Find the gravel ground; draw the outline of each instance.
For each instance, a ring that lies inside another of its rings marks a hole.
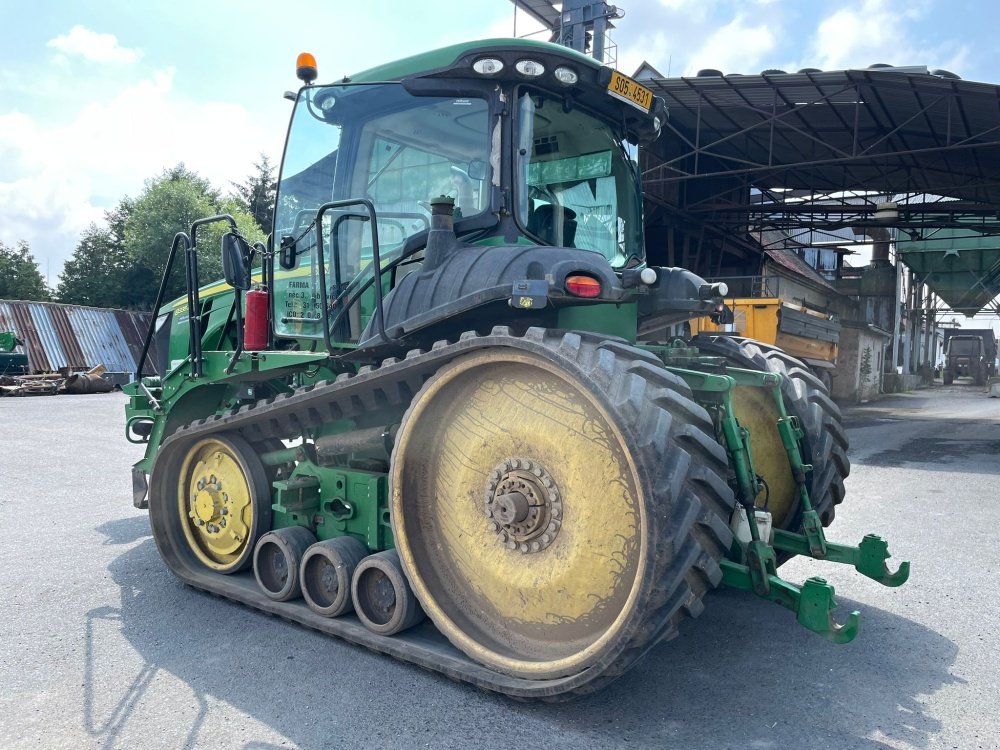
[[[862,634],[851,644],[837,647],[798,627],[788,612],[747,595],[723,590],[710,597],[704,615],[602,694],[578,703],[554,706],[513,703],[185,587],[169,574],[158,557],[145,512],[132,509],[129,467],[142,453],[123,439],[121,394],[0,399],[0,748],[358,748],[603,748],[607,747],[736,748],[1000,748],[998,609],[995,588],[999,570],[997,476],[1000,472],[1000,403],[969,387],[951,386],[892,397],[847,411],[853,469],[831,537],[855,543],[868,531],[884,535],[897,558],[913,561],[910,583],[888,590],[841,567],[796,559],[781,570],[793,581],[820,574],[836,585],[841,612],[862,611]]]

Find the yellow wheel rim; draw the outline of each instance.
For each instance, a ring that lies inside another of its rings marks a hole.
[[[733,394],[733,408],[737,421],[750,432],[750,442],[754,466],[757,473],[765,478],[767,485],[767,510],[771,512],[775,526],[783,529],[797,503],[797,489],[792,475],[788,457],[776,426],[780,415],[770,390],[753,387],[735,387]],[[762,502],[763,495],[757,501]]]
[[[621,639],[617,637],[632,613],[645,572],[647,547],[644,500],[633,462],[621,434],[603,406],[565,371],[538,357],[506,350],[490,350],[453,363],[434,377],[401,424],[391,473],[393,525],[396,546],[417,596],[436,624],[455,645],[481,662],[511,674],[542,679],[576,673],[615,650]],[[540,516],[528,516],[504,525],[503,498],[516,497],[519,491]]]
[[[253,499],[245,471],[237,454],[228,443],[218,439],[208,438],[196,443],[187,455],[181,470],[178,488],[178,510],[183,531],[191,549],[201,562],[215,570],[226,572],[239,568],[247,558],[253,530]]]

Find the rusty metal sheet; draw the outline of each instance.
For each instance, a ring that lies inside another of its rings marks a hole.
[[[79,370],[103,364],[111,372],[134,373],[150,317],[149,313],[83,307],[63,304],[5,300],[0,300],[0,330],[12,330],[24,343],[23,351],[27,354],[31,372],[50,372],[65,366]],[[153,372],[153,365],[147,365],[147,371]]]
[[[115,310],[114,313],[134,361],[137,363],[141,355],[144,342],[152,317],[152,313],[119,310]],[[151,344],[144,372],[153,374],[156,370],[155,362],[157,362],[155,338]]]
[[[104,365],[110,372],[131,372],[135,370],[135,361],[129,350],[115,316],[112,310],[69,306],[66,311],[70,324],[77,337],[89,366]]]
[[[68,365],[69,363],[59,339],[58,334],[49,313],[48,306],[42,303],[25,303],[47,357],[50,370],[57,370]]]
[[[52,371],[43,344],[36,330],[26,302],[10,302],[11,312],[16,323],[17,335],[24,343],[29,362],[29,366],[32,372],[43,372]]]
[[[9,331],[16,332],[12,314],[8,303],[0,301],[0,332]]]
[[[64,305],[56,304],[49,304],[47,308],[67,359],[68,366],[75,369],[83,369],[87,367],[85,358],[70,324]]]

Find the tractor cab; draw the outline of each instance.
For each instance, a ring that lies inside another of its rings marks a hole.
[[[332,84],[303,86],[296,99],[278,187],[274,238],[273,319],[276,338],[325,338],[332,347],[400,341],[415,331],[454,321],[457,315],[513,324],[558,324],[559,309],[603,303],[628,304],[650,290],[638,278],[644,266],[641,190],[636,164],[638,145],[654,140],[666,115],[663,102],[637,83],[587,57],[554,45],[516,39],[450,47]],[[432,201],[451,200],[440,254],[429,264],[428,245],[435,236]],[[700,294],[701,280],[684,271],[685,286],[671,285],[670,294],[707,309],[713,302]]]

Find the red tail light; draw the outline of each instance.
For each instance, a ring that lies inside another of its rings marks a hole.
[[[592,298],[600,296],[601,292],[601,286],[599,281],[589,276],[581,275],[573,275],[566,278],[565,287],[568,293],[579,297]]]

